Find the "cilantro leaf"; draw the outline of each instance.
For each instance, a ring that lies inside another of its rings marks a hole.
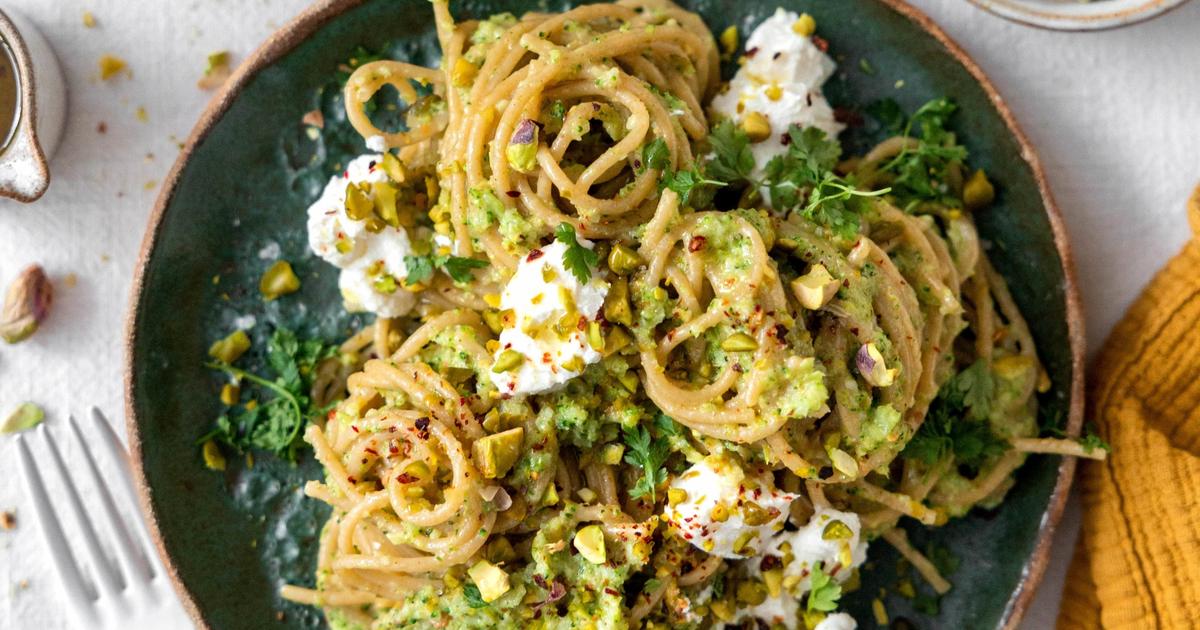
[[[599,263],[598,253],[578,243],[574,227],[568,223],[560,223],[555,230],[555,239],[567,246],[563,256],[563,266],[581,283],[587,283],[591,277],[591,269]]]
[[[236,405],[217,419],[215,428],[199,439],[200,443],[214,439],[240,452],[251,450],[270,451],[287,460],[294,460],[303,426],[311,419],[325,410],[313,408],[308,392],[316,365],[336,353],[338,347],[315,340],[301,340],[290,330],[281,327],[275,330],[268,342],[264,359],[273,379],[222,363],[207,363],[206,367],[224,372],[245,384],[253,385],[256,389],[253,405]]]
[[[906,144],[900,152],[879,169],[894,175],[891,184],[894,195],[901,205],[910,210],[923,202],[932,202],[951,207],[962,207],[962,202],[957,191],[951,189],[949,171],[952,166],[959,165],[966,160],[968,151],[957,142],[955,135],[948,129],[949,120],[958,108],[950,99],[943,97],[925,103],[906,119],[895,101],[880,101],[867,109],[887,128],[898,135],[918,140],[914,145]]]
[[[710,177],[730,183],[745,181],[751,181],[751,173],[755,167],[755,161],[747,134],[730,120],[725,120],[713,128],[709,136],[709,142],[713,151],[713,157],[705,165],[705,173]]]
[[[646,427],[639,426],[634,428],[623,428],[623,436],[627,449],[624,459],[628,464],[642,470],[643,475],[629,490],[630,497],[636,499],[649,495],[651,502],[656,501],[656,488],[666,480],[667,472],[663,466],[669,454],[668,442],[662,438],[654,439]]]
[[[811,577],[811,589],[808,594],[806,607],[808,612],[830,612],[837,609],[838,601],[842,594],[842,586],[823,571],[823,562],[813,565]]]

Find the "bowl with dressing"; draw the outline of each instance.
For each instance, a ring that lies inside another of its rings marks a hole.
[[[26,203],[37,200],[45,193],[50,181],[49,162],[61,138],[66,112],[65,84],[57,59],[46,40],[27,19],[11,9],[0,10],[0,195]]]

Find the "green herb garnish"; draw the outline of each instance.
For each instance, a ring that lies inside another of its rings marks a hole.
[[[426,282],[432,278],[435,269],[441,269],[456,282],[463,283],[474,281],[473,270],[487,267],[488,263],[484,260],[446,255],[435,255],[415,256],[409,255],[404,258],[407,271],[405,282],[408,286]]]
[[[665,187],[679,194],[681,206],[705,206],[711,199],[711,194],[718,188],[726,185],[728,183],[707,178],[701,168],[695,165],[691,169],[664,173],[662,181]]]
[[[808,612],[830,612],[836,610],[838,602],[842,594],[842,586],[823,571],[823,562],[813,565],[811,577],[811,589],[808,595],[806,607]]]
[[[958,143],[954,133],[947,129],[950,117],[958,108],[950,99],[943,97],[927,102],[906,118],[898,104],[891,100],[882,101],[869,107],[868,111],[887,128],[900,136],[918,139],[915,147],[906,146],[894,157],[879,168],[895,176],[891,183],[893,194],[903,207],[911,211],[920,202],[931,202],[954,208],[962,208],[961,191],[951,189],[950,167],[961,165],[967,159],[967,150]]]
[[[579,243],[573,226],[567,223],[560,223],[555,230],[555,239],[566,246],[563,256],[563,266],[583,285],[591,279],[591,269],[598,264],[599,258],[597,253]]]
[[[670,153],[666,142],[661,138],[657,138],[643,146],[641,154],[641,163],[637,171],[639,174],[647,169],[664,170],[669,163]]]
[[[988,423],[995,388],[993,376],[984,361],[977,361],[944,384],[916,435],[906,446],[903,455],[920,461],[927,465],[932,465],[952,454],[957,462],[977,469],[986,461],[1009,450],[1009,443],[993,433]]]
[[[648,496],[652,502],[656,501],[656,488],[666,480],[667,472],[663,466],[669,454],[668,442],[662,438],[654,439],[646,427],[640,426],[633,428],[623,428],[624,442],[628,448],[624,458],[625,462],[642,470],[643,474],[629,490],[630,497],[635,499]]]
[[[293,332],[285,328],[277,328],[269,340],[265,360],[273,379],[219,362],[205,363],[206,367],[224,372],[237,379],[257,386],[260,394],[270,394],[265,399],[261,396],[253,398],[253,402],[231,410],[217,419],[216,428],[200,438],[197,443],[202,444],[212,438],[242,453],[253,449],[269,451],[294,462],[303,427],[307,421],[327,411],[312,407],[308,392],[316,364],[336,353],[338,347],[315,340],[299,340]]]
[[[468,582],[463,587],[464,597],[469,607],[476,609],[486,607],[490,605],[482,599],[482,596],[478,588],[475,584]]]

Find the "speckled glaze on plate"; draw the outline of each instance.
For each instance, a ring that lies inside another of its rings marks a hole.
[[[1078,31],[1105,30],[1134,24],[1157,16],[1187,2],[1187,0],[1094,0],[1090,2],[1075,0],[969,0],[973,3],[997,15],[1013,21],[1033,26],[1055,30]]]
[[[320,467],[307,455],[295,466],[263,455],[250,468],[235,459],[224,474],[205,469],[196,442],[220,412],[219,380],[201,366],[209,343],[249,314],[257,321],[250,335],[261,344],[276,324],[335,339],[369,320],[342,312],[334,269],[307,253],[304,210],[331,174],[364,148],[346,122],[337,88],[336,70],[360,44],[415,63],[432,64],[438,55],[428,0],[331,0],[315,5],[273,36],[241,66],[203,115],[163,187],[144,240],[127,323],[127,424],[143,505],[166,566],[200,628],[311,628],[324,624],[319,611],[282,602],[275,592],[281,582],[311,584],[317,533],[328,512],[323,505],[302,497],[303,481],[321,476]],[[899,0],[784,0],[783,7],[812,13],[842,68],[825,89],[834,105],[855,108],[882,97],[894,97],[910,110],[932,97],[949,94],[962,106],[956,121],[976,166],[985,167],[999,188],[997,203],[977,219],[995,265],[1006,277],[1031,326],[1054,387],[1040,401],[1048,413],[1062,416],[1073,433],[1082,424],[1083,330],[1067,237],[1034,153],[999,96],[975,64],[927,18]],[[893,619],[905,617],[916,627],[1014,628],[1043,572],[1052,532],[1061,514],[1075,461],[1036,455],[1021,469],[1007,501],[997,510],[975,513],[936,531],[912,531],[918,546],[939,540],[963,560],[951,577],[955,585],[934,617],[916,613],[910,600],[893,595],[886,602]],[[715,32],[735,23],[745,33],[777,7],[772,0],[697,0],[683,4],[701,13]],[[885,543],[874,545],[862,588],[844,599],[866,628],[871,626],[870,602],[882,586],[895,593],[895,556]],[[277,248],[304,280],[301,292],[266,304],[257,296],[256,279],[271,262],[258,254]],[[479,17],[501,11],[562,10],[568,3],[536,3],[519,0],[471,0],[453,5],[458,17]],[[305,134],[300,118],[313,107],[322,109],[327,125],[315,141]],[[850,151],[860,151],[877,138],[865,127],[844,136]]]

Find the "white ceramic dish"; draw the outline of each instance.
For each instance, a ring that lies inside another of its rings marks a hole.
[[[31,22],[10,8],[6,8],[0,12],[0,38],[7,47],[17,74],[19,96],[15,129],[7,147],[0,154],[0,195],[29,203],[44,195],[50,180],[49,162],[62,136],[67,106],[65,82],[58,61],[48,43]]]
[[[1188,0],[1095,0],[1091,1],[1071,0],[969,0],[973,3],[1001,17],[1029,25],[1056,30],[1075,31],[1100,30],[1130,25],[1154,17],[1182,4]]]

